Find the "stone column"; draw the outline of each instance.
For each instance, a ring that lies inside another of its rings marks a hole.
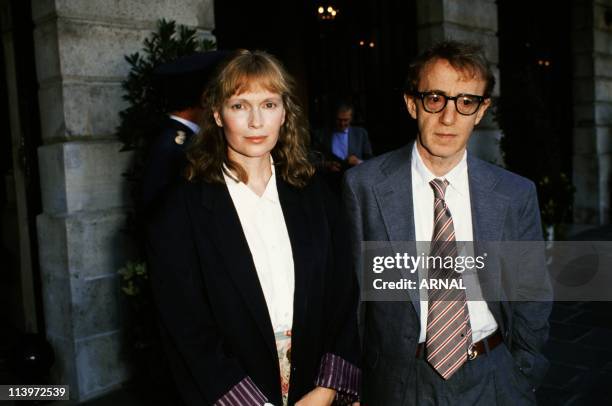
[[[32,2],[35,31],[35,45],[43,145],[39,150],[39,160],[43,207],[43,212],[37,219],[46,331],[56,353],[56,362],[53,369],[53,384],[70,384],[71,398],[80,401],[101,395],[117,387],[131,376],[124,355],[126,345],[122,331],[119,281],[116,272],[129,256],[129,242],[123,232],[128,190],[122,174],[130,166],[131,154],[120,151],[121,145],[114,135],[118,122],[118,112],[125,107],[120,84],[130,69],[123,56],[141,50],[143,41],[156,27],[157,20],[163,18],[193,27],[208,35],[214,26],[213,0],[159,0],[141,1],[119,0],[42,0]]]
[[[580,224],[610,224],[610,205],[612,182],[612,99],[612,0],[573,0],[572,5],[572,45],[574,72],[574,115],[573,182],[576,188],[574,200],[574,222]]]
[[[499,71],[497,67],[499,60],[499,55],[497,33],[497,6],[495,0],[417,0],[417,45],[420,52],[436,42],[446,39],[468,41],[482,45],[487,59],[492,63],[497,82],[493,95],[499,95]],[[499,143],[502,134],[493,119],[493,112],[490,108],[485,117],[475,129],[468,146],[469,150],[481,158],[488,161],[502,164],[503,160],[500,152]]]

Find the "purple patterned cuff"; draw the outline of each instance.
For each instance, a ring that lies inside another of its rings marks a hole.
[[[246,377],[233,387],[223,396],[214,403],[214,406],[261,406],[268,401],[267,400],[263,393],[259,390],[250,377]]]
[[[359,392],[361,377],[361,370],[355,366],[340,357],[330,353],[326,353],[322,358],[318,375],[314,385],[333,389],[337,391],[336,400],[341,404],[345,404],[355,402],[359,400]]]

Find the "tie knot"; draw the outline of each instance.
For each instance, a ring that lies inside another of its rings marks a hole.
[[[440,179],[436,178],[431,181],[430,182],[430,186],[432,187],[434,194],[435,198],[438,199],[444,200],[445,196],[445,192],[447,187],[449,183],[446,179]]]

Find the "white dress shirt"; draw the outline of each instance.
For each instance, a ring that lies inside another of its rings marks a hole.
[[[235,207],[250,250],[259,280],[266,302],[273,328],[275,332],[291,330],[293,317],[294,279],[294,266],[291,245],[278,195],[274,165],[272,165],[272,173],[263,195],[259,196],[244,183],[236,181],[224,173],[225,182]]]
[[[465,152],[460,162],[441,179],[446,179],[449,183],[445,193],[445,200],[452,216],[457,242],[473,241],[473,232],[467,161],[467,152]],[[432,237],[434,217],[434,194],[429,182],[436,177],[425,165],[418,151],[415,143],[412,152],[411,164],[413,201],[416,238],[418,242],[425,241],[430,242]],[[472,339],[474,343],[491,334],[497,329],[497,324],[485,300],[474,301],[469,299],[467,303],[472,331]],[[462,275],[468,298],[481,298],[482,294],[476,272],[466,272]],[[426,342],[428,303],[426,290],[422,289],[420,305],[421,317],[421,328],[419,342]],[[466,244],[465,249],[457,254],[473,256],[473,244]],[[425,270],[419,268],[419,281],[425,276]],[[429,247],[419,247],[423,249],[425,254],[429,255]]]
[[[185,119],[184,118],[173,115],[169,115],[170,118],[181,123],[185,125],[192,130],[195,134],[199,133],[200,129],[200,126],[193,122]]]

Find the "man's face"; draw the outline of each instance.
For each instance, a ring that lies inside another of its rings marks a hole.
[[[350,125],[352,120],[352,110],[341,110],[337,112],[336,117],[336,130],[341,132],[344,131],[349,128]]]
[[[467,116],[458,113],[454,102],[450,99],[443,111],[436,113],[430,113],[425,111],[419,98],[411,95],[405,95],[405,101],[409,114],[417,120],[418,128],[417,147],[425,163],[443,163],[453,166],[461,160],[474,127],[481,120],[490,104],[490,99],[484,100],[475,114]],[[435,91],[448,96],[455,96],[461,93],[476,95],[483,95],[486,84],[484,80],[478,77],[473,77],[464,72],[455,70],[445,59],[438,59],[427,64],[422,70],[418,88],[419,92]]]

